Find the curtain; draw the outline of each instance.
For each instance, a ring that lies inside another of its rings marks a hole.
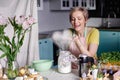
[[[23,15],[27,16],[32,15],[36,20],[37,23],[38,21],[37,6],[37,0],[0,0],[0,15],[12,17],[13,16],[18,16]],[[20,50],[20,51],[17,56],[17,60],[20,66],[31,65],[32,61],[35,60],[39,59],[39,53],[38,38],[38,23],[34,24],[30,31],[31,32],[28,32],[25,36],[25,38],[22,46]],[[4,31],[6,31],[7,35],[11,36],[12,31],[11,27],[6,27],[8,28]],[[5,65],[5,61],[3,60],[1,60],[1,62],[3,65],[3,66]]]

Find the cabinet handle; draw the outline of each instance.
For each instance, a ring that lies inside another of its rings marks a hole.
[[[47,43],[47,41],[44,42]]]
[[[114,35],[116,35],[116,33],[111,34]]]
[[[41,45],[41,42],[40,43]]]

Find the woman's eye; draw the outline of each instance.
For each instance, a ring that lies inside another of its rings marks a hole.
[[[71,21],[74,21],[76,19],[72,18]]]
[[[78,18],[78,20],[81,20],[81,18]]]

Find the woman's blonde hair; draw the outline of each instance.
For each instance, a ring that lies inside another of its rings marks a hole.
[[[86,20],[87,20],[89,15],[88,14],[88,10],[82,7],[74,7],[73,9],[72,7],[69,15],[69,19],[71,23],[72,15],[75,11],[81,11],[82,12],[85,19]]]

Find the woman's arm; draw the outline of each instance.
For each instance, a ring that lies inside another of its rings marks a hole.
[[[92,32],[90,38],[87,38],[90,40],[89,44],[86,44],[84,41],[84,44],[81,38],[83,37],[77,36],[75,37],[74,40],[76,44],[76,45],[78,48],[81,54],[82,53],[87,54],[89,56],[94,57],[95,56],[98,49],[99,37],[99,32],[100,31],[96,30]]]

